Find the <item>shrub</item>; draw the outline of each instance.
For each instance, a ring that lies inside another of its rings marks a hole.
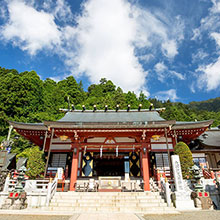
[[[44,156],[43,151],[40,151],[38,146],[36,146],[34,147],[25,149],[24,151],[17,156],[18,158],[21,157],[28,158],[27,165],[27,169],[29,170],[25,173],[31,178],[29,179],[35,179],[38,177],[42,177],[42,173],[44,172],[45,167]]]
[[[190,168],[194,165],[193,160],[192,154],[188,146],[183,142],[179,142],[179,144],[178,142],[174,148],[174,154],[175,154],[179,155],[181,166],[183,178],[191,177]]]

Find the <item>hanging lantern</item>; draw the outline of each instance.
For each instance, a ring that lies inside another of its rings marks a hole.
[[[154,135],[153,134],[152,139],[157,141],[158,140],[160,139],[160,135]]]
[[[59,137],[61,141],[66,141],[68,138],[68,136],[64,135],[63,135]]]

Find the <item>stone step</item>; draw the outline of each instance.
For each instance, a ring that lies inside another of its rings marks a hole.
[[[70,196],[64,196],[62,197],[58,196],[54,196],[53,199],[60,200],[85,200],[83,199],[90,200],[132,200],[130,201],[135,200],[150,200],[148,201],[157,200],[161,200],[161,196],[151,197],[144,196],[132,197],[124,197],[120,196],[116,197],[112,197],[108,196],[110,197],[102,196],[104,197],[99,196],[95,196],[91,197],[83,196],[78,197],[76,196],[72,197]]]
[[[127,195],[131,196],[129,195],[148,195],[146,196],[155,195],[159,195],[159,192],[150,192],[152,191],[146,192],[79,192],[70,191],[66,192],[56,192],[56,195],[78,195],[76,196],[82,195],[86,195],[90,196],[89,195],[93,196],[94,194],[99,195],[105,195],[114,196]]]
[[[50,207],[83,207],[81,206],[88,207],[92,206],[101,207],[105,206],[118,207],[165,207],[167,206],[166,203],[137,203],[139,202],[133,203],[122,203],[120,202],[116,203],[112,202],[100,203],[57,203],[51,202],[50,205]]]
[[[85,198],[81,199],[65,198],[54,198],[50,201],[52,202],[56,202],[67,203],[71,202],[74,203],[78,202],[79,203],[87,202],[96,203],[101,203],[109,201],[116,202],[127,202],[131,203],[136,202],[147,202],[151,203],[158,202],[162,202],[164,201],[160,198],[154,199],[150,198],[152,199],[144,198],[146,199],[139,199],[131,198],[133,199],[111,198]]]
[[[91,197],[95,197],[93,196],[100,197],[128,197],[126,198],[132,197],[130,198],[136,197],[134,198],[139,197],[150,197],[148,198],[153,197],[151,198],[155,197],[159,197],[161,195],[125,195],[127,194],[114,195],[102,194],[104,195],[96,194],[82,194],[78,195],[72,194],[56,194],[53,196],[58,197],[89,197],[87,198]]]
[[[45,210],[57,211],[84,212],[123,212],[148,213],[157,214],[165,212],[170,214],[176,210],[172,207],[167,207],[167,205],[161,197],[159,192],[56,192],[56,193],[50,203],[49,207],[45,207]]]
[[[65,211],[82,212],[88,212],[92,211],[105,212],[137,212],[154,211],[154,215],[155,214],[160,211],[176,211],[172,208],[168,207],[108,207],[110,206],[103,207],[91,206],[89,207],[47,207],[46,211],[47,210],[54,211]]]

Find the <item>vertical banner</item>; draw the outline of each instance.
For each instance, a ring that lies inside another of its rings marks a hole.
[[[83,156],[82,174],[82,176],[92,176],[93,174],[93,152],[86,152]]]
[[[130,152],[129,155],[130,172],[130,176],[140,176],[140,157],[138,152]]]

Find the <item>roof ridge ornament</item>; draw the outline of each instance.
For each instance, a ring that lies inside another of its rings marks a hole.
[[[139,104],[138,110],[140,113],[142,106],[142,104]]]
[[[116,112],[118,112],[119,108],[119,104],[117,104],[116,107]]]
[[[130,110],[130,104],[128,104],[127,107],[127,112],[131,111]]]
[[[153,103],[151,103],[149,109],[149,111],[152,111],[153,105]]]

